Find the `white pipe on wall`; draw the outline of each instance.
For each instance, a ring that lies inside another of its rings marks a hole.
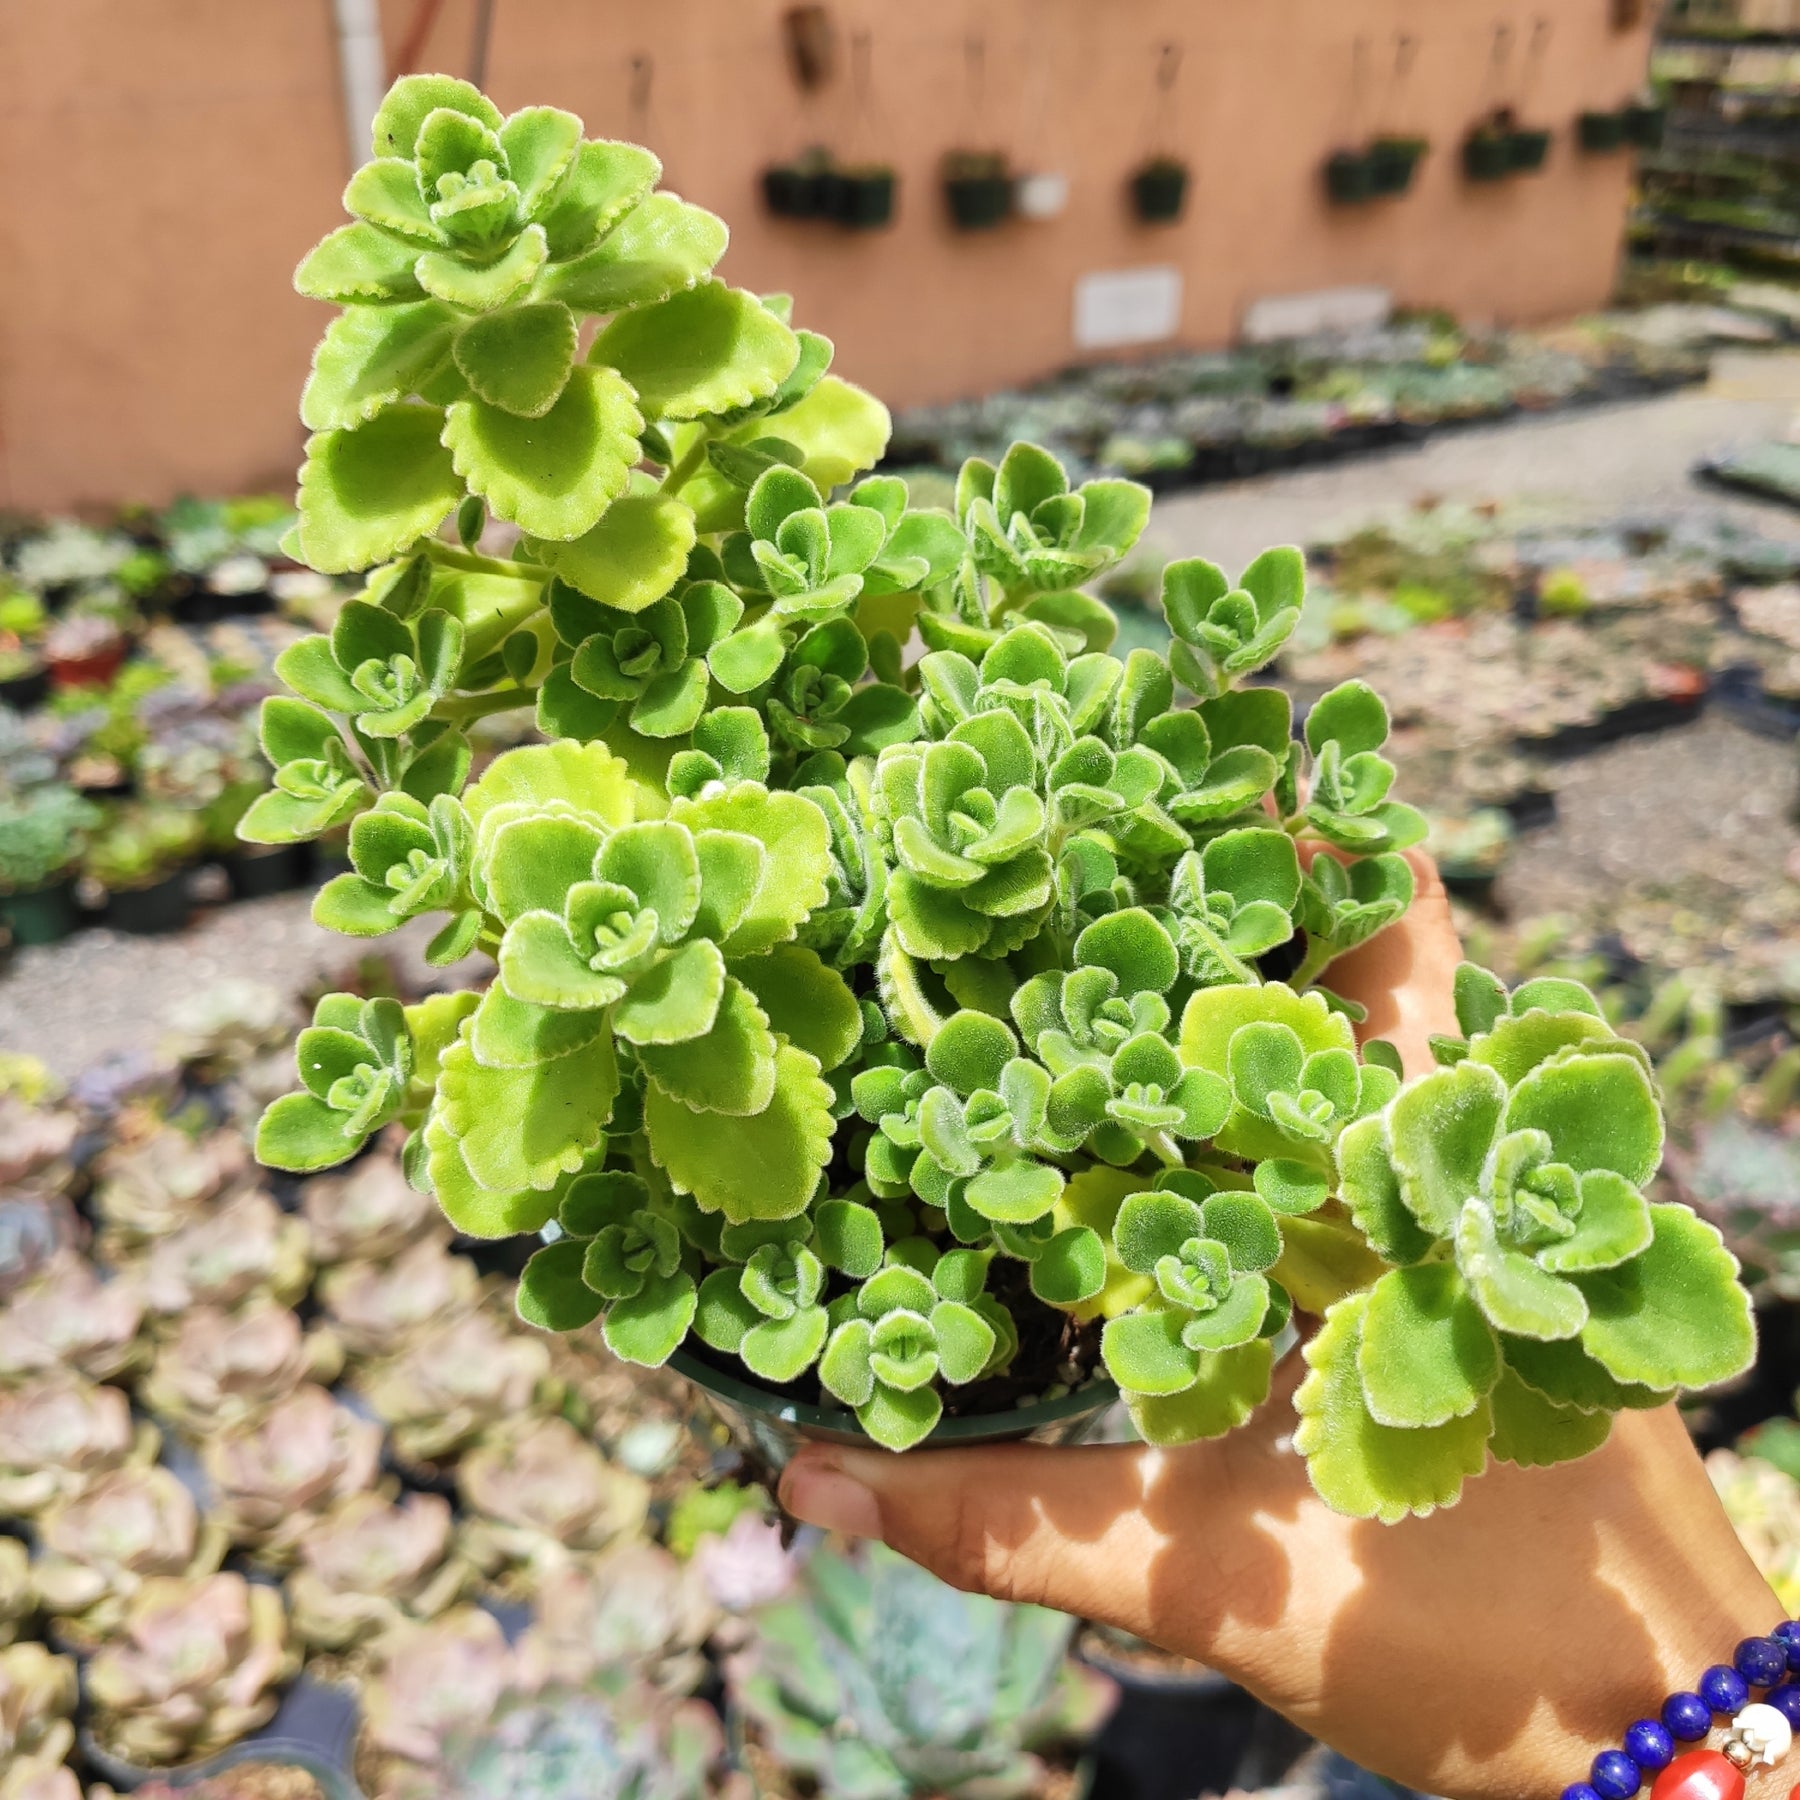
[[[379,17],[379,0],[333,0],[339,51],[339,64],[350,167],[353,171],[369,159],[371,127],[386,87],[384,59]]]

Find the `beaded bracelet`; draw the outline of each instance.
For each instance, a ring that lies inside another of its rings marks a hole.
[[[1747,1638],[1737,1645],[1731,1665],[1717,1664],[1705,1670],[1694,1691],[1680,1691],[1665,1698],[1658,1717],[1638,1719],[1624,1732],[1622,1749],[1605,1749],[1594,1758],[1588,1780],[1566,1786],[1560,1800],[1632,1800],[1646,1780],[1652,1782],[1650,1800],[1744,1800],[1746,1771],[1757,1766],[1774,1767],[1784,1759],[1800,1721],[1800,1681],[1787,1680],[1790,1673],[1800,1673],[1800,1622],[1784,1621],[1770,1636]],[[1713,1728],[1715,1715],[1730,1715],[1729,1735],[1722,1751],[1699,1749],[1676,1754],[1677,1743],[1703,1740]],[[1762,1701],[1749,1702],[1751,1687],[1768,1689]],[[1789,1800],[1800,1800],[1798,1785]]]

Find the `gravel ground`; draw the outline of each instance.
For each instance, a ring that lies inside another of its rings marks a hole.
[[[1543,500],[1589,516],[1723,510],[1776,536],[1800,540],[1800,513],[1707,493],[1688,478],[1697,458],[1730,445],[1784,432],[1792,414],[1798,356],[1762,360],[1756,381],[1734,376],[1705,391],[1441,436],[1420,449],[1173,497],[1158,504],[1153,536],[1169,555],[1205,554],[1235,568],[1272,543],[1308,541],[1333,524],[1429,496],[1475,500]],[[1789,821],[1795,779],[1793,751],[1712,719],[1678,733],[1621,745],[1573,765],[1562,790],[1560,823],[1523,840],[1504,889],[1520,911],[1579,905],[1600,882],[1636,885],[1652,878],[1674,857],[1689,874],[1702,875],[1721,858],[1753,858],[1774,882],[1792,865],[1797,837]],[[87,931],[64,945],[22,952],[0,978],[0,1049],[29,1051],[69,1076],[110,1051],[154,1048],[176,1003],[231,977],[254,977],[290,992],[354,961],[359,947],[311,925],[306,895],[290,895],[218,909],[176,938],[139,939],[107,931]],[[417,930],[381,941],[415,959],[426,934]]]

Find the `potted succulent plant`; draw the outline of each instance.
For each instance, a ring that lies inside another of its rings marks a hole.
[[[1424,817],[1392,797],[1386,707],[1357,681],[1321,696],[1296,740],[1285,694],[1247,683],[1294,631],[1306,591],[1300,553],[1271,550],[1234,578],[1199,558],[1163,571],[1169,649],[1112,657],[1113,615],[1082,588],[1128,555],[1148,523],[1149,493],[1126,480],[1073,485],[1052,455],[1027,444],[962,467],[951,511],[913,508],[902,480],[866,478],[889,437],[885,408],[827,372],[829,345],[709,275],[723,228],[654,186],[655,160],[539,109],[504,118],[467,83],[420,76],[397,83],[375,122],[388,173],[352,179],[358,217],[302,262],[301,290],[342,303],[327,346],[430,342],[428,395],[365,388],[366,357],[316,359],[295,548],[328,573],[367,572],[333,629],[284,651],[262,738],[280,772],[244,828],[297,839],[349,818],[352,870],[320,891],[319,922],[367,938],[429,915],[433,963],[492,957],[487,985],[404,1003],[329,994],[297,1046],[301,1082],[258,1125],[261,1160],[300,1173],[335,1166],[397,1120],[407,1168],[467,1235],[539,1239],[516,1294],[529,1324],[600,1331],[625,1361],[683,1366],[779,1439],[800,1421],[903,1449],[941,1429],[990,1437],[1101,1410],[1121,1388],[1145,1437],[1168,1444],[1231,1430],[1267,1398],[1275,1344],[1296,1308],[1313,1318],[1295,1440],[1322,1495],[1348,1513],[1391,1518],[1449,1503],[1489,1458],[1555,1461],[1603,1439],[1613,1406],[1734,1375],[1752,1356],[1750,1309],[1719,1236],[1684,1208],[1645,1200],[1663,1132],[1648,1072],[1577,985],[1458,976],[1460,1034],[1406,1084],[1392,1045],[1356,1042],[1356,1008],[1329,988],[1331,963],[1406,913]],[[536,1376],[493,1366],[526,1343],[427,1345],[420,1339],[364,1388],[427,1456],[522,1408]],[[421,255],[391,223],[396,192],[455,221],[481,197],[483,236]],[[504,751],[471,780],[466,722],[529,708],[544,740]],[[466,548],[484,509],[521,528],[520,553],[492,561]],[[578,362],[579,314],[611,317]],[[419,281],[456,299],[391,307]]]
[[[771,212],[780,217],[802,220],[826,217],[829,185],[833,172],[829,153],[822,149],[812,149],[790,164],[772,166],[764,171],[761,178],[765,202]]]
[[[1533,172],[1541,169],[1548,155],[1552,135],[1548,129],[1515,127],[1508,134],[1508,157],[1510,168],[1515,172]]]
[[[941,178],[951,221],[957,230],[972,231],[992,229],[1004,222],[1014,207],[1013,179],[1005,157],[997,153],[960,151],[947,154],[943,161]]]
[[[1630,102],[1622,110],[1626,138],[1634,146],[1646,149],[1659,148],[1662,142],[1668,114],[1668,107],[1657,99]]]
[[[1339,150],[1328,157],[1323,170],[1326,190],[1331,202],[1341,205],[1358,205],[1374,197],[1377,191],[1375,169],[1367,151]]]
[[[138,934],[156,934],[180,930],[186,925],[191,905],[188,886],[192,865],[204,844],[204,824],[199,813],[156,803],[132,802],[119,807],[87,846],[82,868],[107,894],[106,921],[118,929]]]
[[[1472,182],[1489,183],[1503,180],[1514,172],[1513,133],[1506,122],[1497,118],[1485,121],[1473,128],[1465,138],[1462,149],[1464,175]]]
[[[1367,152],[1373,189],[1377,196],[1395,196],[1405,193],[1410,187],[1418,166],[1429,149],[1429,142],[1425,138],[1402,136],[1381,136],[1373,140]]]
[[[88,836],[100,819],[99,810],[65,783],[49,782],[9,797],[0,796],[0,915],[14,944],[47,944],[66,937],[79,923],[74,898],[75,875]]]
[[[40,644],[48,622],[48,613],[39,596],[27,590],[10,587],[0,591],[0,704],[24,711],[38,704],[47,688],[48,678]]]
[[[124,660],[128,642],[120,622],[101,611],[71,611],[48,625],[42,640],[42,651],[52,684],[64,688],[104,686],[112,680]]]
[[[1577,126],[1580,148],[1589,153],[1609,153],[1624,147],[1627,141],[1627,122],[1624,108],[1608,110],[1584,110],[1578,117]]]
[[[1171,223],[1180,219],[1184,210],[1189,180],[1189,171],[1186,162],[1170,157],[1157,157],[1140,166],[1131,177],[1130,188],[1136,216],[1144,223]]]
[[[883,229],[893,221],[899,180],[892,167],[869,164],[835,169],[828,197],[828,214],[837,223],[853,230]]]

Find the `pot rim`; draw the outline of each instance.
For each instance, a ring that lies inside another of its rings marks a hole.
[[[667,1366],[706,1391],[743,1410],[764,1414],[796,1427],[853,1436],[874,1445],[851,1410],[822,1407],[783,1398],[747,1380],[724,1374],[680,1347],[671,1356]],[[998,1437],[1018,1437],[1040,1427],[1107,1407],[1119,1397],[1116,1384],[1102,1378],[1059,1398],[1001,1412],[966,1416],[944,1416],[921,1443],[926,1446],[979,1442]]]

